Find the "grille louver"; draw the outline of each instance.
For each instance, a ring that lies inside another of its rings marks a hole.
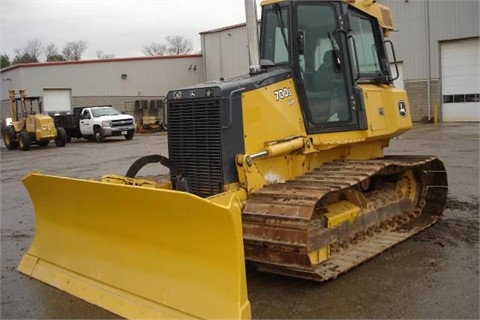
[[[169,151],[169,158],[180,168],[182,172],[189,180],[191,192],[201,197],[207,197],[223,191],[222,149],[221,142],[221,128],[220,97],[203,98],[174,101],[170,104],[168,111]],[[176,189],[185,190],[185,186],[179,182]],[[177,177],[172,174],[172,179],[176,181]]]
[[[112,127],[116,127],[129,126],[133,125],[133,119],[129,119],[131,118],[127,119],[113,120],[111,120],[111,123]]]

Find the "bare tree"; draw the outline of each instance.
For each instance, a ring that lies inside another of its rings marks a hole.
[[[46,46],[45,51],[46,60],[47,62],[52,61],[65,61],[65,58],[59,52],[55,44],[51,42]]]
[[[40,55],[42,54],[43,49],[42,42],[37,39],[32,39],[27,41],[25,47],[18,49],[19,48],[14,49],[15,56],[12,64],[23,63],[34,63],[39,62]]]
[[[152,43],[149,45],[147,45],[143,47],[142,52],[147,56],[162,56],[166,54],[167,46],[164,44],[156,43]]]
[[[68,61],[76,61],[81,60],[81,58],[87,47],[87,43],[84,41],[79,41],[75,42],[68,42],[65,46],[62,52],[63,57]]]
[[[192,52],[193,50],[193,45],[191,40],[186,38],[182,36],[169,36],[165,38],[168,44],[167,43],[167,48],[166,53],[169,55],[177,55],[188,54]]]
[[[112,54],[106,54],[102,52],[104,51],[100,50],[97,50],[96,53],[97,58],[100,59],[110,59],[114,58],[114,55]]]
[[[188,54],[193,52],[193,46],[192,41],[182,36],[169,36],[165,38],[167,44],[159,43],[153,43],[144,47],[142,51],[147,56],[153,56],[176,55]]]

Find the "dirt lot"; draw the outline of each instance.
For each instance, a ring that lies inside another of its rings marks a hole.
[[[247,278],[248,289],[254,318],[408,318],[479,319],[479,123],[460,124],[416,125],[414,129],[392,142],[387,154],[437,154],[444,162],[448,171],[449,195],[444,217],[439,223],[335,280],[320,284],[248,270]],[[26,173],[35,170],[51,174],[84,178],[98,177],[108,173],[124,174],[132,162],[142,155],[157,153],[167,154],[166,134],[138,135],[131,141],[113,138],[102,144],[75,140],[64,148],[56,148],[53,143],[43,149],[34,147],[28,152],[5,150],[2,141],[1,154],[1,319],[51,318],[115,318],[115,315],[33,279],[18,273],[15,269],[21,257],[29,247],[34,233],[33,208],[20,180]],[[151,165],[141,170],[142,175],[168,173],[159,166]]]

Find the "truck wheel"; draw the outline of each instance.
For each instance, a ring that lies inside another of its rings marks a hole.
[[[6,127],[3,133],[4,144],[8,150],[13,150],[18,148],[18,142],[16,138],[16,133],[14,127],[10,125]]]
[[[105,140],[104,134],[102,129],[100,128],[96,128],[94,129],[95,135],[95,140],[98,142],[104,142]]]
[[[57,136],[55,139],[55,143],[57,147],[63,147],[66,145],[67,141],[67,135],[65,129],[62,127],[58,127],[57,130]]]
[[[29,134],[25,131],[20,131],[18,137],[18,143],[21,150],[26,151],[30,149],[31,144],[31,140]]]
[[[133,139],[135,131],[136,130],[129,130],[126,135],[123,136],[127,139],[125,140],[129,140]]]

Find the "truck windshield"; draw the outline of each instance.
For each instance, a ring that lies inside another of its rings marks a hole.
[[[92,115],[95,117],[105,116],[112,115],[117,115],[121,114],[119,111],[112,107],[103,107],[105,108],[100,108],[92,109]]]

